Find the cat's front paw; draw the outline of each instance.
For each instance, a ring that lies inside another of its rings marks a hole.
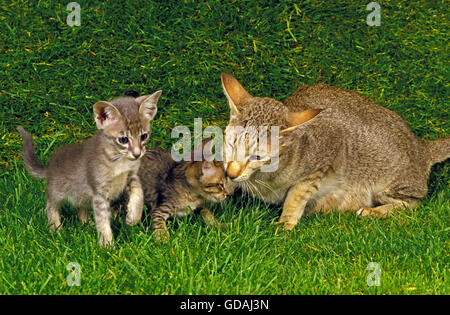
[[[113,239],[107,236],[100,236],[99,241],[100,246],[107,249],[115,249],[115,245]]]
[[[131,212],[126,215],[126,223],[131,226],[133,226],[139,223],[141,219],[141,216]]]
[[[273,223],[277,226],[280,226],[283,230],[290,231],[294,229],[296,225],[296,223],[286,222],[288,221],[282,221],[281,219],[276,222]]]
[[[155,241],[159,243],[164,243],[164,244],[168,243],[168,242],[170,235],[168,231],[169,230],[163,229],[156,229],[154,232]]]
[[[143,205],[140,203],[130,203],[127,208],[126,221],[127,225],[133,226],[139,223],[141,219],[143,212]]]
[[[133,226],[137,224],[141,219],[143,212],[144,203],[143,199],[142,190],[139,188],[131,188],[131,190],[126,212],[127,212],[126,219],[126,223],[129,225]]]

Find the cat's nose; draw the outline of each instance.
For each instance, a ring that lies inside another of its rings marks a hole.
[[[138,159],[141,155],[141,150],[139,149],[133,149],[131,153],[132,153],[132,156],[136,159]]]
[[[229,162],[227,165],[227,176],[232,179],[233,179],[239,176],[240,172],[240,167],[238,163],[234,161],[233,162]]]

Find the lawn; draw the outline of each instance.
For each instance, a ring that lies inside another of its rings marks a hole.
[[[254,95],[269,96],[283,100],[299,86],[321,82],[356,91],[401,115],[421,139],[436,139],[450,136],[449,107],[449,3],[444,1],[381,1],[381,26],[367,26],[367,1],[78,1],[81,8],[81,26],[71,27],[66,24],[66,4],[59,1],[0,1],[0,84],[0,202],[0,294],[348,294],[450,294],[449,251],[450,165],[448,161],[434,166],[429,182],[429,193],[417,209],[398,212],[383,220],[360,219],[350,213],[305,216],[293,232],[283,232],[273,224],[282,210],[239,194],[212,208],[220,221],[232,223],[226,230],[208,228],[196,215],[169,224],[171,238],[167,244],[154,243],[148,219],[134,227],[126,226],[123,217],[113,220],[117,248],[108,251],[99,247],[94,227],[80,224],[72,207],[63,207],[63,230],[55,235],[46,226],[45,203],[45,182],[33,178],[24,170],[21,158],[21,140],[16,128],[19,124],[36,136],[37,155],[43,163],[59,145],[82,141],[96,132],[91,108],[97,100],[108,100],[131,89],[148,94],[162,88],[163,93],[152,129],[150,145],[168,149],[177,139],[171,139],[171,129],[179,124],[193,128],[194,118],[202,117],[203,125],[227,126],[229,110],[220,82],[220,71],[231,73]],[[72,273],[66,268],[72,262],[79,266],[80,286],[71,286]],[[376,271],[367,269],[371,262],[380,269],[379,286],[369,286],[367,280]]]

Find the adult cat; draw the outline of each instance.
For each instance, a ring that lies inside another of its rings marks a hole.
[[[433,141],[425,141],[418,139],[399,115],[354,92],[323,84],[303,87],[299,89],[283,103],[271,98],[252,97],[234,77],[223,73],[221,77],[224,91],[230,106],[230,116],[229,127],[242,126],[244,131],[251,127],[266,126],[280,126],[278,169],[273,172],[264,172],[260,169],[278,155],[278,152],[271,152],[271,147],[257,156],[245,154],[243,159],[233,160],[225,157],[227,174],[236,183],[252,195],[270,203],[283,204],[283,210],[278,223],[282,223],[285,229],[292,230],[305,212],[328,212],[332,210],[351,210],[362,216],[383,217],[394,209],[405,206],[413,207],[427,194],[427,182],[431,166],[450,157],[450,138]],[[225,150],[236,149],[238,137],[225,136]],[[253,143],[247,139],[247,144]],[[247,148],[245,152],[253,151]]]

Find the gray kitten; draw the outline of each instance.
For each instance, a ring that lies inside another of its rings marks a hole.
[[[157,111],[157,103],[162,91],[158,91],[153,94],[136,98],[130,97],[119,97],[109,102],[103,101],[97,102],[93,108],[94,116],[98,131],[93,137],[80,144],[71,144],[58,148],[51,158],[47,166],[40,165],[34,155],[34,146],[32,138],[22,127],[18,128],[24,140],[23,158],[27,169],[34,177],[47,179],[47,204],[46,209],[48,221],[51,231],[59,228],[61,224],[59,209],[62,202],[68,201],[78,209],[79,218],[83,222],[87,221],[87,208],[93,208],[95,220],[101,246],[113,246],[113,237],[110,225],[110,202],[116,198],[127,188],[130,196],[127,206],[127,213],[126,222],[130,225],[136,225],[141,219],[143,207],[143,194],[140,181],[137,174],[140,164],[140,160],[146,151],[145,146],[149,138],[150,128],[150,123]]]
[[[168,234],[166,224],[167,219],[174,216],[182,217],[192,211],[200,209],[200,213],[208,225],[221,227],[226,225],[218,222],[210,211],[204,207],[207,201],[215,203],[223,201],[229,193],[226,187],[226,178],[222,162],[212,161],[182,161],[178,162],[174,161],[168,152],[159,148],[153,148],[148,150],[142,159],[139,174],[143,188],[145,205],[151,210],[152,225],[155,231],[157,240],[161,240],[167,238]]]
[[[399,115],[354,92],[322,84],[303,87],[299,89],[283,103],[271,98],[253,97],[230,75],[222,74],[222,84],[230,106],[230,126],[279,126],[279,164],[276,172],[261,172],[260,168],[276,156],[270,149],[256,158],[247,156],[241,161],[226,160],[227,175],[251,194],[269,203],[283,204],[283,209],[279,222],[287,229],[293,229],[304,212],[328,212],[334,210],[350,210],[361,216],[384,217],[394,209],[406,206],[414,208],[427,192],[427,182],[432,165],[450,158],[450,138],[433,141],[424,141],[415,136],[409,127]],[[227,143],[226,148],[232,148],[237,143]]]

